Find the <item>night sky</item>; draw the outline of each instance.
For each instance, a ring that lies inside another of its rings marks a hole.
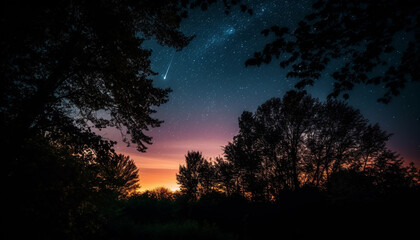
[[[117,150],[132,157],[140,169],[140,182],[143,190],[161,186],[167,187],[173,190],[177,188],[175,177],[179,164],[184,164],[184,156],[188,150],[197,150],[202,152],[205,157],[212,158],[223,155],[222,147],[238,132],[238,118],[244,110],[253,111],[271,97],[280,97],[294,86],[296,79],[285,78],[287,70],[281,69],[276,61],[260,67],[245,67],[245,61],[252,56],[255,51],[261,50],[270,39],[260,34],[263,29],[275,25],[286,26],[293,29],[301,18],[310,12],[310,1],[249,1],[248,6],[254,10],[253,16],[239,11],[239,7],[233,9],[230,15],[225,15],[221,4],[210,7],[207,11],[195,10],[191,12],[189,18],[183,21],[181,30],[188,35],[197,35],[180,53],[171,48],[161,46],[150,40],[143,46],[153,50],[152,59],[152,69],[160,74],[153,77],[155,86],[174,90],[169,96],[169,102],[156,109],[159,111],[153,116],[165,121],[161,127],[153,129],[147,133],[155,139],[145,154],[135,151],[135,146],[127,147],[123,144],[117,145]],[[387,105],[375,101],[381,94],[381,88],[373,86],[357,86],[350,94],[349,104],[361,110],[362,114],[373,123],[378,122],[383,129],[394,135],[388,143],[391,149],[400,153],[406,161],[413,161],[420,165],[420,105],[419,101],[420,85],[411,83],[400,95]],[[325,100],[327,95],[332,89],[332,81],[327,71],[323,78],[312,87],[305,89],[313,96]],[[103,133],[104,136],[114,140],[122,140],[118,134],[110,130]],[[338,63],[332,63],[330,70],[335,68]]]

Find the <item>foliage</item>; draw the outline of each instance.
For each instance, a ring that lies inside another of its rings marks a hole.
[[[215,172],[215,168],[214,164],[210,161],[204,159],[201,152],[197,152],[191,151],[185,156],[186,164],[185,166],[180,165],[179,169],[179,173],[176,175],[178,183],[180,186],[181,193],[182,193],[194,200],[198,199],[201,196],[212,192],[215,187],[216,182],[215,184],[214,180],[216,179]]]
[[[139,229],[139,234],[142,239],[207,239],[211,240],[226,239],[234,239],[228,235],[220,231],[215,225],[205,224],[200,225],[198,222],[192,221],[184,221],[186,222],[179,223],[175,222],[162,224],[152,224],[142,225]]]
[[[334,89],[329,96],[336,97],[342,94],[345,99],[349,97],[348,91],[353,89],[356,84],[369,84],[380,85],[386,89],[385,94],[377,100],[386,104],[403,90],[409,82],[418,82],[420,77],[416,69],[420,62],[420,40],[419,30],[420,8],[415,1],[383,0],[362,0],[352,1],[330,0],[318,0],[313,3],[312,12],[300,21],[296,29],[292,30],[287,27],[275,26],[265,29],[261,33],[266,36],[271,35],[275,39],[266,45],[263,50],[255,53],[253,58],[246,61],[246,65],[260,65],[264,63],[269,63],[275,58],[280,59],[280,67],[289,69],[286,76],[296,78],[300,81],[294,86],[300,89],[312,84],[324,76],[328,67],[333,65],[337,68],[331,75],[334,80]]]
[[[377,191],[392,191],[403,188],[408,188],[413,180],[403,162],[395,153],[387,149],[386,142],[390,136],[376,124],[372,125],[356,110],[344,103],[339,101],[329,100],[323,103],[301,92],[290,91],[282,99],[274,98],[269,100],[258,108],[255,114],[244,112],[239,119],[240,132],[225,148],[226,163],[232,165],[233,175],[237,180],[237,188],[242,195],[248,196],[256,200],[261,199],[267,200],[279,198],[282,191],[296,190],[305,186],[313,186],[322,190],[333,176],[347,170],[370,178]]]
[[[167,1],[140,1],[119,3],[114,1],[104,1],[92,3],[84,1],[56,1],[52,3],[19,2],[8,1],[2,14],[1,28],[5,33],[1,43],[2,94],[1,108],[6,126],[13,127],[10,131],[24,133],[30,129],[40,129],[44,121],[48,121],[52,114],[59,112],[76,118],[77,125],[85,126],[89,123],[98,128],[109,126],[118,127],[123,133],[132,135],[131,142],[136,143],[140,151],[146,149],[145,143],[150,144],[151,138],[142,133],[150,127],[159,126],[160,121],[149,117],[155,111],[152,107],[166,102],[169,90],[154,88],[150,76],[154,74],[150,67],[150,59],[151,51],[142,47],[143,40],[153,37],[160,43],[180,49],[188,43],[191,37],[186,37],[178,30],[181,19],[179,15],[180,9],[177,2]],[[97,114],[101,110],[107,114]]]
[[[255,201],[280,201],[285,191],[298,191],[303,188],[328,189],[339,194],[341,187],[345,191],[360,191],[376,194],[384,194],[418,186],[418,172],[414,165],[405,166],[401,158],[385,146],[391,135],[380,129],[378,124],[371,125],[359,111],[340,101],[332,100],[321,102],[302,92],[290,91],[282,98],[273,98],[261,105],[255,113],[244,111],[239,120],[239,132],[232,141],[225,146],[225,159],[218,159],[214,162],[205,160],[199,152],[189,152],[186,157],[187,166],[180,166],[180,171],[177,176],[183,193],[196,199],[211,192],[219,191],[228,195],[237,194]]]
[[[147,198],[159,200],[165,200],[172,201],[176,199],[178,197],[179,193],[177,190],[177,192],[173,192],[169,189],[164,187],[158,187],[156,188],[151,190],[147,190],[143,192],[139,195],[142,198]]]
[[[90,238],[97,233],[114,213],[118,207],[117,200],[128,196],[130,192],[137,188],[138,171],[131,159],[125,156],[115,153],[112,148],[113,143],[107,142],[92,133],[84,132],[73,132],[65,134],[58,131],[54,134],[64,134],[59,138],[54,138],[42,136],[35,136],[22,143],[19,153],[13,153],[17,163],[3,184],[8,195],[4,196],[5,204],[10,207],[3,214],[4,218],[11,220],[4,224],[11,227],[4,233],[10,237],[23,237],[27,234],[43,239],[56,238],[64,239],[81,238]],[[14,232],[14,225],[26,225],[28,231]],[[78,145],[77,142],[84,142],[84,145]]]

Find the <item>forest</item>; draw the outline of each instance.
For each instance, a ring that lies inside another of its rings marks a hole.
[[[285,53],[279,68],[288,70],[287,76],[298,80],[296,86],[280,97],[270,97],[253,112],[245,111],[238,117],[239,132],[223,148],[223,156],[205,158],[199,148],[187,152],[175,178],[181,190],[174,192],[164,187],[142,191],[139,170],[132,158],[116,151],[117,142],[103,137],[98,133],[107,128],[117,129],[126,145],[134,145],[139,152],[145,152],[153,141],[147,130],[160,127],[163,122],[154,115],[170,98],[171,89],[155,87],[152,77],[157,75],[151,64],[152,50],[144,46],[145,41],[151,40],[180,52],[196,37],[181,32],[181,24],[193,10],[206,11],[214,4],[221,4],[224,13],[253,15],[254,11],[241,0],[171,0],[109,1],[60,0],[56,1],[5,1],[2,5],[0,20],[1,37],[0,72],[0,126],[1,170],[3,198],[2,235],[4,239],[224,239],[303,239],[312,238],[335,239],[378,239],[388,237],[405,239],[417,231],[420,199],[420,172],[415,164],[407,162],[387,145],[392,135],[362,115],[360,111],[346,102],[355,85],[374,85],[385,90],[378,100],[385,106],[398,97],[408,84],[420,81],[416,67],[420,65],[420,6],[410,1],[360,1],[317,0],[312,6],[312,13],[304,18],[295,30],[277,26],[261,30],[263,35],[273,40],[244,63],[244,67],[262,67]],[[304,89],[323,78],[323,72],[334,58],[348,61],[333,73],[333,89],[326,100],[313,97]],[[412,35],[399,61],[385,61],[386,56],[397,50],[391,44],[394,36],[402,31]],[[386,66],[376,76],[375,66]],[[381,11],[373,11],[377,5]],[[326,34],[332,40],[325,41]]]

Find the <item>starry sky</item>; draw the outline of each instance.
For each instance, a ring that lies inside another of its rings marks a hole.
[[[222,147],[228,143],[238,131],[238,117],[245,110],[254,112],[258,106],[273,97],[282,97],[284,93],[293,88],[296,79],[286,79],[286,70],[280,68],[277,62],[259,67],[245,67],[245,61],[252,56],[255,51],[261,50],[270,39],[260,34],[263,29],[275,25],[286,26],[293,29],[301,18],[310,12],[311,1],[277,1],[245,1],[255,14],[251,16],[236,9],[226,16],[222,4],[211,6],[207,11],[193,10],[187,19],[183,21],[181,29],[185,34],[197,36],[182,51],[176,52],[173,48],[163,47],[152,41],[146,42],[144,47],[152,49],[152,69],[160,74],[153,77],[155,86],[174,90],[169,96],[169,102],[159,107],[153,116],[165,121],[161,127],[149,130],[148,135],[153,136],[153,143],[145,153],[136,152],[135,146],[127,147],[123,144],[117,144],[117,151],[131,156],[140,170],[140,182],[143,190],[164,186],[174,190],[178,188],[175,178],[179,165],[184,163],[185,155],[189,150],[200,150],[206,158],[212,158],[223,155]],[[387,105],[375,102],[382,92],[375,86],[358,86],[350,94],[349,104],[361,110],[362,114],[373,123],[378,122],[383,129],[394,134],[388,145],[393,150],[399,152],[406,161],[413,161],[420,165],[420,106],[419,101],[420,83],[408,85],[401,95]],[[332,88],[330,76],[326,75],[323,79],[306,90],[313,96],[325,100]],[[110,130],[103,135],[114,140],[120,140],[118,133]]]

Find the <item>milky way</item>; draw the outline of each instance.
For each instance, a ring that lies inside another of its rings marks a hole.
[[[234,9],[231,14],[226,16],[221,5],[211,7],[205,12],[198,10],[191,12],[189,18],[182,23],[182,31],[188,35],[196,35],[189,45],[179,52],[167,47],[162,47],[151,41],[147,42],[145,46],[152,49],[152,69],[160,74],[154,77],[155,86],[174,90],[169,97],[169,102],[158,108],[158,113],[153,116],[165,121],[161,128],[152,129],[148,134],[154,137],[154,143],[145,154],[136,153],[133,149],[127,148],[120,144],[118,149],[131,155],[141,169],[176,169],[188,150],[201,150],[206,157],[215,157],[223,153],[222,147],[238,132],[237,119],[244,110],[253,111],[260,105],[271,97],[280,97],[294,86],[296,80],[285,78],[286,70],[280,68],[276,62],[258,67],[245,67],[244,62],[271,40],[260,34],[261,30],[276,24],[293,28],[303,16],[310,11],[310,1],[248,1],[254,12],[252,16]],[[389,143],[390,148],[397,151],[409,161],[415,161],[420,165],[420,109],[417,94],[420,90],[420,84],[412,84],[397,98],[388,105],[377,103],[376,99],[380,96],[381,90],[373,86],[358,86],[351,94],[349,104],[361,110],[362,114],[374,123],[378,121],[382,128],[394,135]],[[307,90],[313,96],[324,100],[332,88],[332,80],[326,73],[323,79]],[[170,81],[165,80],[170,69]],[[166,181],[161,185],[170,185]],[[175,181],[174,175],[171,181]]]

